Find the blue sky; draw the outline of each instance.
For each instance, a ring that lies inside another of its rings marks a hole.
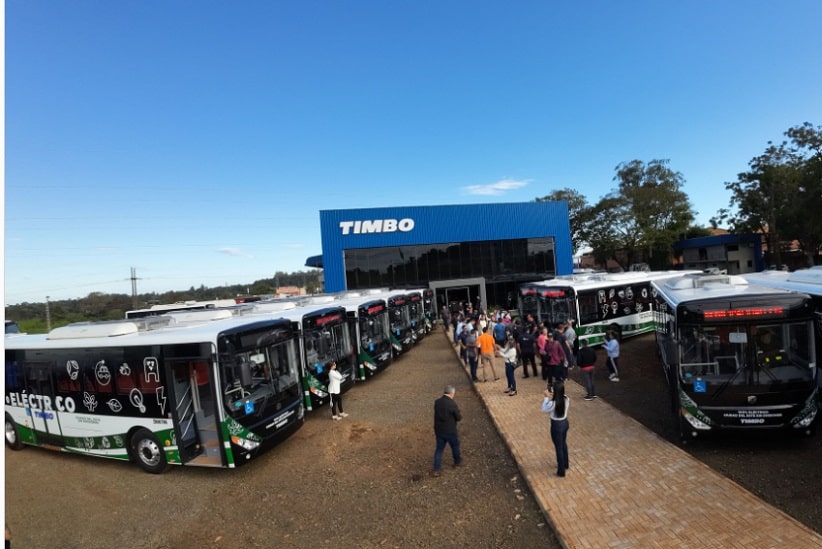
[[[305,258],[321,253],[319,211],[323,209],[530,201],[559,188],[577,188],[592,204],[615,188],[615,166],[633,160],[669,159],[671,168],[682,173],[698,221],[705,224],[730,198],[724,187],[787,128],[806,122],[822,125],[822,2],[744,0],[675,2],[558,2],[199,1],[5,0],[5,303],[80,298],[91,292],[131,293],[130,268],[136,268],[140,293],[250,282],[283,271],[307,270]]]

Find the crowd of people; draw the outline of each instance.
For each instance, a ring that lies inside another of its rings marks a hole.
[[[454,345],[458,347],[461,360],[469,369],[472,381],[477,382],[497,381],[501,378],[496,374],[494,356],[504,359],[507,384],[505,392],[514,397],[517,393],[515,371],[522,366],[522,377],[539,376],[550,386],[557,382],[567,380],[569,369],[579,364],[586,387],[586,401],[596,398],[592,372],[596,354],[586,345],[580,346],[573,320],[557,324],[539,323],[530,315],[514,319],[508,311],[498,310],[487,313],[481,310],[475,311],[469,303],[462,311],[453,312],[443,305],[441,319],[446,332],[452,333]],[[619,381],[618,364],[619,346],[616,334],[609,332],[606,336],[606,349],[608,356],[609,380]]]
[[[450,333],[464,365],[468,367],[472,381],[476,383],[500,380],[495,369],[495,357],[503,358],[507,385],[505,392],[510,396],[517,395],[516,369],[523,367],[522,378],[539,377],[547,384],[541,409],[551,417],[551,436],[557,456],[557,476],[564,477],[569,466],[567,442],[569,397],[565,394],[564,386],[570,369],[577,366],[586,392],[583,400],[590,401],[597,398],[594,382],[594,370],[597,354],[584,340],[580,345],[573,320],[555,324],[537,322],[532,315],[513,319],[509,311],[497,310],[489,312],[474,310],[470,303],[454,313],[443,305],[440,315],[446,333]],[[447,415],[443,410],[437,411],[438,417],[447,417],[448,433],[438,433],[434,467],[436,475],[441,467],[441,458],[446,442],[452,446],[454,463],[459,465],[461,458],[455,424],[460,418],[453,402],[453,388],[449,386],[438,405],[442,408],[447,404]],[[619,344],[616,332],[608,331],[605,335],[605,348],[610,381],[619,382]],[[490,367],[491,379],[485,366]]]

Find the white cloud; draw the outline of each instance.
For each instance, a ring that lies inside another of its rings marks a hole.
[[[507,191],[514,190],[526,186],[529,182],[529,180],[522,180],[504,179],[494,183],[486,185],[474,185],[463,187],[463,190],[470,194],[483,195],[500,195]]]
[[[237,257],[241,257],[252,258],[252,256],[243,252],[237,248],[225,247],[218,249],[218,252],[224,254]]]

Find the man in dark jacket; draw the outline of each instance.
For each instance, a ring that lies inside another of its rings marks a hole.
[[[445,387],[443,396],[435,401],[434,410],[434,429],[436,437],[436,449],[434,457],[434,466],[433,475],[439,477],[442,463],[442,457],[446,444],[450,445],[455,466],[459,466],[461,462],[460,443],[456,424],[461,420],[461,413],[454,399],[455,386],[449,385]]]

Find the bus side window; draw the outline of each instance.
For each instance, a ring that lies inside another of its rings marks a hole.
[[[16,360],[6,360],[5,373],[5,386],[6,390],[18,390],[21,388],[22,372],[22,365]]]
[[[192,363],[191,367],[196,378],[196,382],[198,386],[208,385],[209,381],[209,367],[207,361],[197,361]]]
[[[134,378],[137,374],[133,371],[129,371],[129,373],[124,373],[121,370],[116,377],[117,391],[118,394],[125,395],[129,394],[131,390],[136,387],[136,383]]]
[[[79,392],[81,389],[81,385],[79,379],[72,379],[68,371],[63,368],[57,368],[55,372],[58,392]]]

